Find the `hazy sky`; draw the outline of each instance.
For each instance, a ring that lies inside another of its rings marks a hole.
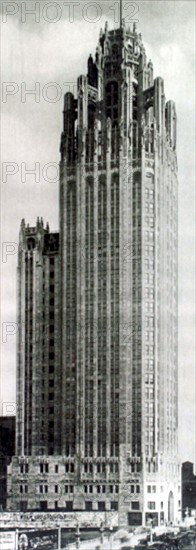
[[[1,383],[2,415],[8,409],[7,402],[15,404],[16,335],[5,337],[6,323],[16,323],[16,274],[18,234],[21,217],[34,226],[37,216],[43,216],[44,222],[49,221],[51,229],[58,229],[58,184],[56,175],[59,158],[59,145],[62,126],[63,94],[69,90],[73,91],[77,76],[86,73],[87,56],[95,52],[100,30],[108,19],[110,29],[117,24],[117,2],[108,0],[93,2],[82,0],[75,2],[74,15],[68,2],[43,0],[37,3],[36,22],[34,14],[24,14],[21,2],[4,2],[2,29],[2,82],[12,85],[4,84],[2,110],[2,135],[3,139],[2,156],[3,167],[1,228],[3,245],[2,278],[2,315],[3,331]],[[179,427],[180,452],[183,460],[195,461],[195,414],[194,297],[194,187],[195,179],[194,168],[195,150],[194,141],[195,119],[194,98],[195,88],[194,73],[195,61],[194,57],[195,3],[191,1],[145,1],[129,2],[124,1],[123,15],[130,24],[138,18],[138,29],[142,34],[148,57],[153,61],[155,76],[162,76],[165,81],[166,98],[176,101],[178,121],[179,210]],[[37,182],[34,174],[29,174],[25,179],[24,168],[33,170],[37,162]],[[34,90],[37,86],[37,103],[34,95],[25,95],[25,89]],[[27,1],[26,10],[34,8],[35,2]],[[6,165],[7,170],[17,172],[6,177]],[[15,13],[6,16],[8,10]],[[39,179],[38,168],[41,174]],[[6,248],[9,254],[5,255]],[[69,11],[72,18],[70,22]]]

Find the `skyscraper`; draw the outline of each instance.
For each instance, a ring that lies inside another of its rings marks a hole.
[[[16,397],[17,407],[16,454],[20,456],[39,455],[48,455],[60,452],[59,418],[60,414],[60,380],[58,375],[59,371],[59,307],[60,300],[59,285],[59,233],[50,233],[48,223],[45,229],[42,221],[38,217],[36,227],[28,227],[22,219],[20,231],[17,275],[18,285],[18,334],[17,357],[17,393]]]
[[[56,426],[57,442],[53,447],[41,444],[38,434],[28,454],[34,456],[32,474],[35,484],[38,472],[47,474],[48,486],[44,507],[79,510],[119,510],[119,524],[137,525],[153,519],[158,523],[176,519],[181,505],[180,468],[177,443],[178,416],[177,411],[177,216],[178,191],[176,147],[176,112],[174,102],[165,100],[163,79],[159,77],[154,80],[152,61],[147,62],[141,35],[137,33],[136,26],[130,31],[123,23],[119,29],[101,31],[95,59],[89,55],[87,76],[78,77],[77,99],[71,93],[65,94],[63,132],[61,138],[59,284],[56,294],[59,298],[58,336],[59,348],[59,359],[54,361],[55,387],[59,396],[58,406],[53,408],[53,422]],[[44,499],[35,490],[37,506]],[[25,431],[20,419],[17,424],[18,431]],[[13,460],[13,470],[18,467],[18,459]],[[40,355],[36,368],[41,368],[42,360]],[[26,495],[27,508],[32,505]],[[43,303],[40,312],[44,313],[46,307]],[[37,457],[36,448],[40,450],[41,458]],[[61,410],[59,423],[55,420]],[[34,409],[35,422],[38,414]]]

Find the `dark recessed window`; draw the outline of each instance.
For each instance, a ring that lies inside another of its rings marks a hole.
[[[132,503],[132,510],[139,510],[139,502],[137,501],[132,501],[131,505]]]

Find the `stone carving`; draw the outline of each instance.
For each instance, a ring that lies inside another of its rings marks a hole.
[[[122,117],[120,122],[119,129],[119,133],[120,141],[120,145],[121,149],[123,147],[124,131],[124,126],[123,119]]]
[[[95,119],[94,124],[94,149],[95,151],[98,145],[98,123],[97,119]]]
[[[109,149],[111,141],[111,120],[109,117],[107,120],[107,150]]]
[[[142,146],[144,146],[145,138],[145,118],[144,114],[142,114],[141,121],[141,134],[142,142]]]

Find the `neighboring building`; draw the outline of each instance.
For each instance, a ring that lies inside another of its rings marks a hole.
[[[26,507],[39,508],[98,511],[115,509],[119,511],[119,524],[138,525],[152,519],[157,523],[177,520],[181,506],[181,476],[178,452],[177,432],[178,428],[177,301],[178,188],[176,149],[176,112],[174,102],[165,100],[163,79],[159,77],[154,80],[152,62],[147,60],[141,37],[134,26],[132,31],[123,25],[120,29],[109,31],[107,25],[101,34],[94,61],[91,55],[88,60],[88,75],[79,77],[77,99],[70,93],[66,94],[64,105],[64,125],[61,140],[60,186],[60,287],[54,284],[56,299],[60,301],[60,325],[54,323],[59,354],[54,362],[54,387],[59,400],[54,411],[54,445],[52,453],[48,440],[47,428],[42,430],[43,415],[42,394],[45,394],[46,419],[49,419],[48,386],[41,390],[43,380],[42,367],[43,344],[32,347],[34,364],[24,362],[25,340],[21,340],[18,374],[23,363],[22,374],[18,378],[18,395],[22,392],[31,372],[33,386],[29,389],[34,404],[30,413],[25,405],[17,423],[18,455],[12,466],[12,484],[21,462],[29,462],[29,482],[34,483],[34,497],[26,494]],[[30,288],[26,305],[32,300],[39,320],[46,314],[46,306],[42,304],[42,247],[37,243],[32,254],[37,292]],[[10,498],[10,507],[18,508],[20,499]],[[19,277],[22,296],[25,286],[22,271]],[[24,298],[19,304],[19,313],[24,311]],[[45,284],[45,293],[50,285],[48,280]],[[32,460],[20,457],[33,455]],[[44,240],[43,228],[39,237]],[[33,418],[29,425],[28,414]]]
[[[188,511],[188,515],[190,515],[191,510],[195,510],[196,512],[196,475],[194,475],[193,470],[193,463],[192,463],[188,461],[182,464],[182,511],[183,517],[186,517]]]
[[[1,416],[0,419],[0,510],[6,510],[7,488],[7,467],[10,462],[12,457],[15,453],[15,417],[11,416]]]
[[[59,269],[59,233],[49,233],[49,225],[44,230],[43,221],[38,218],[36,227],[28,227],[22,219],[19,240],[18,267],[18,326],[17,359],[17,391],[16,395],[17,407],[16,442],[16,456],[25,456],[52,455],[60,452],[61,447],[60,438],[60,418],[61,414],[60,395],[61,382],[59,374],[59,364],[60,360],[59,351],[60,344],[59,325],[60,284]]]

